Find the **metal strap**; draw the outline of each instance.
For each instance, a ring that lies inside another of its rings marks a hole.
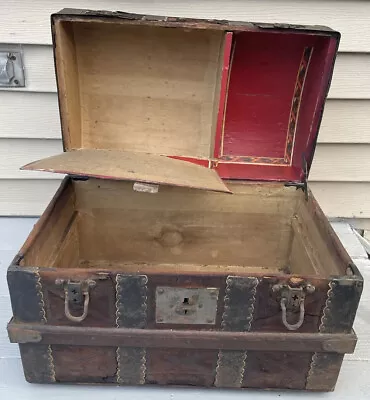
[[[363,281],[357,277],[352,278],[346,277],[344,280],[343,278],[333,279],[329,284],[329,289],[327,293],[327,298],[319,328],[320,333],[351,333],[352,328],[363,286]]]
[[[228,276],[226,280],[226,291],[224,301],[224,311],[222,319],[222,331],[244,332],[250,331],[254,312],[254,306],[256,298],[256,289],[259,282],[257,278],[253,277],[246,277]],[[221,387],[238,388],[242,386],[247,358],[247,351],[220,350],[218,354],[218,358],[216,370],[215,387]]]
[[[147,285],[148,279],[146,275],[127,275],[117,274],[116,279],[116,322],[117,328],[134,328],[145,329],[147,321]],[[146,348],[117,347],[117,384],[124,384],[137,385],[145,383],[146,367]]]

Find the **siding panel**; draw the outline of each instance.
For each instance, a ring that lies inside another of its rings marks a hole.
[[[4,1],[0,2],[0,15],[6,16],[0,25],[0,36],[3,42],[20,43],[51,44],[51,40],[49,19],[51,14],[65,7],[86,8],[101,10],[116,10],[159,15],[167,15],[189,17],[212,18],[267,22],[280,22],[302,24],[326,25],[341,32],[343,36],[341,43],[341,51],[347,51],[366,52],[370,51],[370,3],[366,1],[347,1],[313,0],[309,1],[287,0],[272,0],[268,1],[252,0],[245,1],[239,0],[222,0],[208,1],[190,0],[185,2],[181,1],[155,0],[127,1],[105,0],[81,0],[77,2],[73,0],[40,0],[29,2],[22,0],[13,0],[10,7],[8,2]]]
[[[370,203],[368,200],[370,197],[370,184],[362,183],[311,182],[309,185],[324,211],[328,216],[334,218],[340,216],[344,218],[352,218],[361,219],[361,226],[370,229]],[[0,180],[0,216],[8,215],[17,216],[37,216],[41,214],[59,186],[60,180]]]
[[[62,152],[50,32],[50,14],[64,7],[119,10],[160,15],[174,15],[192,17],[217,18],[270,22],[279,22],[328,25],[342,33],[340,50],[319,137],[319,143],[310,176],[310,185],[329,217],[345,217],[370,227],[369,197],[370,193],[370,142],[370,43],[370,1],[348,1],[314,0],[307,2],[296,0],[244,0],[191,1],[186,2],[162,0],[152,1],[81,0],[77,3],[71,0],[37,0],[31,3],[24,0],[14,0],[10,8],[8,3],[0,2],[0,38],[3,43],[23,44],[27,88],[11,89],[0,89],[0,215],[39,215],[55,191],[59,181],[59,176],[40,172],[19,171],[19,167],[31,161]]]
[[[55,93],[14,92],[8,91],[4,91],[0,93],[0,103],[2,104],[0,138],[40,138],[48,139],[61,137],[57,97]],[[370,100],[328,100],[326,105],[323,119],[318,141],[321,143],[370,143]]]
[[[60,138],[61,134],[57,95],[53,93],[20,92],[4,91],[0,93],[0,104],[2,104],[0,138],[42,138],[46,139],[53,138]]]
[[[370,218],[370,187],[369,183],[339,182],[310,182],[309,185],[323,210],[328,217],[334,218],[340,216],[344,218]],[[370,228],[370,219],[367,224]]]
[[[48,173],[48,172],[25,171],[18,169],[22,166],[30,162],[43,158],[61,153],[63,151],[61,140],[43,140],[21,139],[2,139],[0,142],[0,179],[56,179],[57,174]]]
[[[25,71],[26,86],[23,88],[0,88],[0,90],[14,92],[19,91],[42,92],[56,92],[56,85],[52,47],[48,45],[44,46],[26,45],[22,46],[23,54],[23,60]],[[2,22],[1,17],[1,12],[0,15],[0,22]]]
[[[329,98],[345,98],[370,99],[370,77],[369,73],[370,65],[370,54],[353,54],[343,53],[338,55],[334,70],[333,78],[329,94]]]
[[[370,144],[319,144],[316,150],[314,160],[310,174],[310,181],[366,182],[369,181],[370,160]],[[62,152],[62,141],[59,139],[54,140],[10,139],[0,139],[0,179],[55,179],[56,174],[33,171],[22,171],[18,168],[35,160],[58,154]]]
[[[317,147],[309,177],[311,181],[319,181],[358,182],[369,182],[370,160],[370,144],[364,144],[358,145],[354,144],[319,144]]]
[[[319,136],[319,142],[324,143],[370,143],[370,101],[362,100],[328,100],[325,109]]]
[[[370,162],[370,144],[365,145],[347,144],[318,144],[310,174],[310,181],[366,182],[369,181]],[[10,139],[1,139],[0,152],[0,179],[55,179],[56,174],[33,171],[22,171],[18,169],[24,165],[35,160],[58,154],[62,152],[62,142],[58,139],[54,140]]]
[[[61,181],[57,180],[0,180],[0,216],[5,216],[9,215],[16,216],[39,216],[44,210],[59,186]]]
[[[370,99],[370,75],[368,72],[370,69],[370,54],[353,54],[343,53],[338,55],[331,87],[329,94],[329,98],[357,99]],[[26,75],[26,87],[14,89],[0,88],[0,90],[7,91],[56,92],[56,85],[52,50],[52,46],[24,45],[23,50]]]

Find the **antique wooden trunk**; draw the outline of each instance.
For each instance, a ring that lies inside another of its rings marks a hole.
[[[29,164],[23,168],[68,174],[9,269],[8,280],[14,316],[8,326],[10,341],[19,343],[25,375],[28,382],[90,382],[136,385],[148,384],[240,388],[274,388],[331,391],[335,385],[344,354],[353,352],[357,340],[352,327],[362,288],[362,277],[343,248],[306,184],[340,36],[328,28],[188,19],[78,10],[65,10],[51,17],[64,149],[65,153]]]

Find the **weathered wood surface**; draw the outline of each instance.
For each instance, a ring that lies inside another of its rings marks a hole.
[[[255,350],[303,352],[320,352],[353,353],[357,339],[355,333],[345,334],[330,334],[299,333],[293,334],[285,332],[227,332],[201,331],[195,332],[188,330],[156,330],[134,329],[127,328],[122,330],[114,328],[85,327],[81,330],[79,326],[54,326],[18,323],[13,321],[8,326],[8,334],[12,343],[30,343],[71,345],[139,347],[157,348],[212,349],[237,350]]]
[[[226,382],[226,386],[240,387],[257,385],[257,387],[270,388],[280,387],[284,388],[305,389],[307,384],[306,378],[312,369],[314,374],[316,366],[313,362],[316,351],[301,351],[294,355],[291,348],[281,351],[280,357],[276,354],[271,354],[264,348],[264,352],[251,350],[250,360],[247,347],[245,354],[239,352],[231,353],[217,351],[218,349],[184,349],[179,346],[175,346],[170,351],[164,344],[160,347],[152,348],[148,345],[136,346],[132,352],[125,351],[126,347],[122,345],[117,348],[107,346],[107,352],[98,346],[77,346],[74,353],[73,347],[62,344],[51,344],[46,350],[48,374],[58,381],[105,382],[134,383],[181,384],[212,386],[215,381],[222,382],[232,363],[232,357],[236,356],[238,367],[234,377],[230,382]],[[154,318],[155,305],[154,288],[161,284],[184,287],[216,287],[220,289],[216,320],[211,329],[220,329],[235,331],[280,331],[285,329],[282,324],[279,299],[271,290],[272,285],[278,283],[293,285],[303,284],[308,278],[298,279],[281,273],[276,276],[264,275],[241,277],[241,282],[251,281],[253,287],[248,293],[247,309],[248,317],[243,319],[238,311],[237,303],[243,301],[243,295],[247,294],[237,285],[229,285],[231,278],[224,274],[191,276],[193,275],[158,274],[150,273],[143,275],[143,285],[138,288],[131,285],[132,278],[125,277],[123,269],[116,277],[117,271],[108,274],[107,279],[99,282],[91,292],[89,315],[92,319],[83,321],[87,326],[106,326],[127,329],[131,328],[130,324],[137,324],[139,328],[149,328],[154,329],[158,323]],[[117,220],[130,220],[135,229],[130,229],[130,236],[134,237],[133,242],[138,242],[137,238],[141,238],[148,229],[136,229],[138,217],[143,218],[142,210],[130,210],[127,218],[122,218],[122,212],[128,212],[124,207],[117,207],[112,210],[101,205],[97,210],[93,207],[88,207],[87,212],[76,207],[72,209],[72,214],[67,214],[67,224],[63,223],[57,224],[61,233],[55,239],[56,244],[73,256],[65,259],[71,262],[81,257],[81,247],[88,256],[84,260],[98,259],[91,256],[88,247],[96,250],[100,244],[100,251],[105,251],[113,257],[107,260],[113,264],[108,269],[114,269],[114,261],[122,259],[122,255],[130,257],[121,248],[126,238],[120,230],[118,236],[109,227],[117,228]],[[203,216],[198,214],[195,206],[195,222],[189,217],[187,208],[180,217],[177,207],[169,217],[166,209],[164,214],[168,219],[168,227],[160,227],[160,236],[152,236],[154,257],[150,254],[142,253],[138,251],[134,258],[136,262],[146,262],[158,261],[155,256],[158,252],[159,245],[165,248],[163,252],[161,262],[168,262],[168,252],[174,258],[176,263],[184,256],[182,245],[188,242],[196,242],[200,255],[204,248],[204,243],[197,243],[198,236],[203,224]],[[323,325],[326,329],[331,322],[321,320],[322,312],[330,308],[325,300],[329,297],[330,277],[333,273],[345,274],[347,270],[342,264],[348,265],[344,252],[338,249],[338,244],[330,242],[329,252],[316,262],[321,265],[312,268],[318,275],[311,279],[316,288],[314,295],[307,299],[305,320],[301,332],[318,332]],[[46,266],[58,266],[62,268],[44,269],[40,272],[38,282],[42,296],[41,307],[42,323],[63,325],[63,320],[52,320],[63,316],[63,295],[63,291],[55,289],[56,281],[61,278],[70,278],[75,281],[94,274],[104,274],[104,272],[90,269],[63,268],[63,260],[52,251],[45,258]],[[95,103],[93,110],[103,108],[104,104],[94,100],[95,93],[84,93],[80,100],[75,91],[76,81],[73,72],[65,70],[62,79],[58,80],[62,104],[62,112],[64,120],[63,129],[66,136],[66,143],[74,143],[78,147],[87,141],[73,138],[74,134],[79,133],[79,115],[74,114],[80,101],[82,105]],[[231,229],[235,228],[235,243],[242,246],[249,242],[245,240],[245,232],[252,238],[257,231],[262,231],[264,235],[272,235],[269,223],[261,227],[261,214],[265,216],[265,221],[270,222],[271,215],[256,212],[246,215],[247,220],[254,222],[254,229],[249,225],[249,231],[240,233],[238,229],[241,223],[240,216],[231,209],[219,216],[214,210],[209,216],[211,221],[216,220],[218,224],[209,224],[210,229],[202,239],[212,238],[212,231],[223,226],[225,221],[229,222]],[[288,215],[282,215],[278,202],[272,213],[273,228],[273,234],[284,232],[285,235],[276,236],[277,255],[284,264],[277,264],[276,259],[272,261],[272,268],[278,267],[281,272],[293,273],[287,264],[292,236],[290,224],[293,213],[297,211],[295,198],[291,202],[293,212]],[[69,44],[65,47],[57,43],[57,71],[60,66],[58,60],[58,56],[66,62],[68,67],[68,58],[74,62],[77,57],[73,54],[74,50],[73,35],[56,23],[56,34],[61,27],[60,35],[66,35],[65,40]],[[314,229],[308,227],[307,237],[322,251],[323,245],[330,234],[326,230],[324,234],[315,226],[322,222],[323,217],[320,213],[314,223]],[[96,231],[101,230],[106,237],[116,237],[118,241],[115,247],[96,238],[90,241],[91,226],[87,225],[86,231],[81,230],[83,219],[89,221],[93,220],[92,226]],[[86,241],[84,248],[80,242],[78,252],[70,245],[71,227],[79,231],[76,237]],[[356,306],[351,308],[346,316],[349,322],[345,326],[346,331],[352,323]],[[126,379],[131,358],[134,368],[133,380]],[[331,389],[332,386],[323,384],[319,387],[313,380],[310,389]],[[164,221],[154,211],[149,208],[148,214],[153,220]],[[286,369],[293,369],[295,380],[289,382],[286,373]],[[73,94],[73,102],[69,105],[63,104],[68,90],[68,94]],[[86,65],[90,68],[85,75],[95,74],[93,60]],[[218,247],[207,249],[211,257],[217,258]],[[38,253],[32,254],[32,248],[37,248],[33,242],[29,249],[31,255],[26,264],[33,258],[37,258]],[[321,349],[327,351],[333,351],[332,344],[321,344]],[[222,264],[229,264],[230,254],[226,250]],[[193,21],[180,21],[180,25],[191,26],[198,23]],[[193,256],[192,263],[198,262],[198,254],[193,254],[188,250],[187,255]],[[126,290],[126,299],[121,286],[128,282],[130,290]],[[35,374],[35,380],[42,380],[44,371]],[[198,28],[209,27],[207,22],[199,22]],[[109,311],[105,313],[99,307],[108,304]],[[210,84],[206,89],[206,94],[213,91],[214,87]],[[139,321],[132,316],[134,311],[139,311]],[[211,119],[212,115],[206,113],[205,124]],[[228,322],[227,315],[234,317],[236,321]],[[185,230],[189,226],[195,230],[190,234]],[[145,25],[147,18],[141,18],[139,23]],[[172,328],[183,328],[190,324],[186,324],[177,327],[172,324]],[[261,196],[260,192],[255,198],[257,205]],[[82,45],[77,43],[84,50],[85,39],[82,39]],[[113,256],[112,247],[120,256]],[[64,171],[53,166],[48,169]],[[159,21],[158,25],[164,25],[168,22]],[[107,94],[112,97],[112,86]],[[223,232],[224,236],[229,238],[228,232]],[[146,236],[142,248],[146,248]],[[268,367],[272,371],[267,378]],[[190,335],[197,336],[197,332],[193,331]],[[243,29],[249,29],[249,25],[244,25]],[[310,223],[313,216],[306,218]],[[84,66],[85,56],[80,64]],[[263,240],[258,237],[261,247]],[[89,123],[94,119],[89,115]],[[353,302],[357,302],[359,298],[353,298]],[[71,363],[75,363],[72,368],[68,368]],[[81,219],[82,210],[86,213]],[[86,87],[91,89],[91,85],[87,83]],[[139,258],[147,256],[146,261]],[[125,316],[129,326],[125,325]],[[226,205],[221,200],[221,207]],[[139,289],[133,292],[132,287]],[[79,31],[76,27],[74,35]],[[337,269],[335,261],[339,261]],[[329,265],[324,268],[327,260]],[[143,104],[146,108],[146,99]],[[83,368],[84,363],[89,365]],[[145,228],[148,221],[143,224]],[[116,22],[121,22],[117,17]],[[214,25],[217,29],[221,26]],[[41,165],[41,170],[46,167]],[[72,183],[68,188],[73,188]],[[127,231],[129,226],[124,226]],[[182,238],[185,231],[186,237]],[[103,295],[108,295],[108,300]],[[259,325],[254,323],[259,320]],[[324,347],[329,345],[329,350]],[[104,147],[104,143],[98,147]],[[77,219],[75,212],[79,214]],[[340,325],[337,331],[341,331]],[[67,128],[65,123],[68,119]],[[105,224],[106,230],[102,229]],[[348,281],[350,287],[352,282]],[[74,362],[76,356],[78,361]],[[102,173],[97,174],[102,177]],[[256,248],[252,250],[256,253]],[[116,281],[116,285],[111,284]],[[170,333],[175,336],[174,332]]]
[[[229,193],[230,191],[225,185],[215,171],[195,164],[158,155],[140,152],[136,153],[128,151],[108,149],[80,149],[82,150],[71,151],[30,163],[22,167],[24,170],[34,170],[101,178],[103,179],[137,181],[144,182],[168,185],[181,186],[198,189],[211,190]]]
[[[368,373],[367,368],[368,349],[366,345],[367,341],[366,302],[369,298],[366,288],[363,296],[364,306],[360,306],[355,325],[360,339],[354,354],[346,357],[336,390],[335,395],[345,399],[351,399],[358,389],[359,391],[358,396],[359,400],[366,390],[368,381],[366,377]],[[3,391],[5,396],[11,391],[20,398],[28,398],[39,395],[40,390],[39,386],[31,386],[24,383],[19,359],[14,359],[14,362],[8,358],[2,358],[0,362],[4,369],[1,378],[2,385],[0,391]],[[62,396],[72,390],[74,394],[78,391],[82,399],[93,396],[97,393],[101,393],[108,398],[116,396],[119,389],[106,387],[102,388],[96,387],[93,392],[89,389],[83,387],[53,386],[53,388],[43,387],[43,391],[53,390],[54,395]],[[4,223],[2,227],[6,228],[6,233],[2,237],[1,243],[2,249],[1,253],[3,257],[2,262],[7,253],[5,249],[10,249],[13,245],[13,254],[22,243],[23,238],[17,240],[17,236],[22,236],[22,230],[18,229],[14,230],[14,226],[18,227],[22,221],[29,221],[19,219],[13,220],[12,225],[6,225],[7,222],[3,219]],[[152,390],[148,388],[127,388],[125,393],[134,390],[136,394],[149,395],[147,394],[156,395],[157,391],[164,395],[170,391],[176,396],[188,395],[189,393],[176,388]],[[5,343],[7,340],[4,336],[2,346],[4,357],[8,354],[16,357],[16,346]],[[357,260],[357,264],[365,275],[368,276],[369,263],[362,255],[361,262]],[[236,394],[235,392],[213,391],[212,397]],[[254,396],[268,399],[272,396],[267,392],[257,392]],[[355,256],[359,257],[358,249],[352,250],[352,245],[346,249]],[[197,396],[199,392],[203,397],[207,396],[207,392],[199,389],[192,395]],[[9,314],[9,311],[1,314],[4,318],[4,326]],[[281,399],[289,398],[289,394],[281,393]],[[7,290],[4,283],[0,288],[4,294]],[[317,395],[306,394],[305,397],[310,398]],[[4,305],[9,305],[9,299],[1,298],[8,301]],[[10,262],[12,255],[6,259]],[[350,380],[351,385],[347,385]],[[240,394],[245,396],[245,392]]]

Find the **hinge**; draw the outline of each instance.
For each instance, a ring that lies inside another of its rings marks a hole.
[[[308,201],[308,186],[307,182],[308,176],[308,166],[307,161],[303,153],[302,156],[302,165],[303,175],[302,182],[286,182],[284,186],[289,187],[295,186],[297,190],[300,189],[304,192],[305,196],[305,200]]]
[[[89,180],[89,177],[88,176],[80,175],[72,175],[70,174],[69,176],[72,180],[77,181],[85,181]]]

